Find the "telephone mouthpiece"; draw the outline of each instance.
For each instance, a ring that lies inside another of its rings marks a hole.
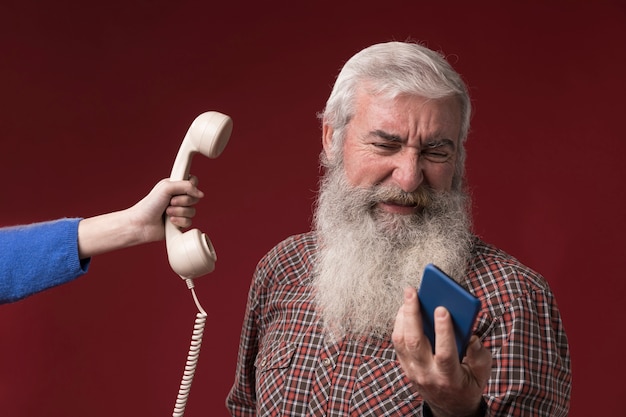
[[[167,239],[167,246],[169,262],[172,269],[183,279],[192,279],[209,273],[214,270],[217,258],[216,253],[208,236],[197,229],[193,229],[183,233],[177,233]]]

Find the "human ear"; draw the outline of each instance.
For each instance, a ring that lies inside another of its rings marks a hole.
[[[332,142],[334,129],[329,125],[324,123],[322,127],[322,143],[324,152],[328,160],[333,160],[333,149]]]

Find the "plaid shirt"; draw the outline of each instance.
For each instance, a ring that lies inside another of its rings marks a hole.
[[[259,263],[251,287],[242,332],[235,382],[227,399],[227,406],[233,416],[424,416],[430,414],[420,395],[411,391],[409,382],[398,362],[390,339],[341,340],[335,343],[326,342],[314,303],[311,274],[317,248],[315,234],[311,232],[289,238],[270,251]],[[568,411],[571,386],[570,364],[568,343],[554,297],[544,279],[505,253],[476,239],[471,264],[464,286],[481,300],[482,306],[474,330],[494,358],[491,377],[483,395],[489,416],[566,416]]]

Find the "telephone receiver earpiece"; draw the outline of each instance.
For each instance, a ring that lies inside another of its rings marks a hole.
[[[199,153],[209,158],[216,158],[222,153],[230,137],[232,130],[232,121],[230,117],[216,111],[210,111],[201,114],[193,121],[184,138],[175,160],[170,177],[171,180],[183,180],[188,179],[193,155]],[[188,280],[213,272],[217,257],[212,244],[208,236],[197,229],[192,229],[184,233],[166,217],[165,222],[165,233],[167,250],[170,266],[182,279]]]

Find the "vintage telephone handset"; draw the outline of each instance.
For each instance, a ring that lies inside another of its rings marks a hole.
[[[166,217],[165,224],[166,245],[170,266],[186,283],[191,292],[199,312],[196,317],[192,339],[185,368],[174,410],[173,417],[179,417],[183,416],[197,362],[207,314],[201,306],[194,291],[193,279],[213,271],[216,258],[216,254],[212,244],[208,237],[196,228],[183,233]],[[170,180],[183,180],[189,177],[191,161],[194,154],[199,153],[209,158],[216,158],[222,153],[230,137],[232,130],[232,120],[227,116],[218,112],[210,111],[201,114],[193,121],[184,138],[177,155],[170,176]]]

